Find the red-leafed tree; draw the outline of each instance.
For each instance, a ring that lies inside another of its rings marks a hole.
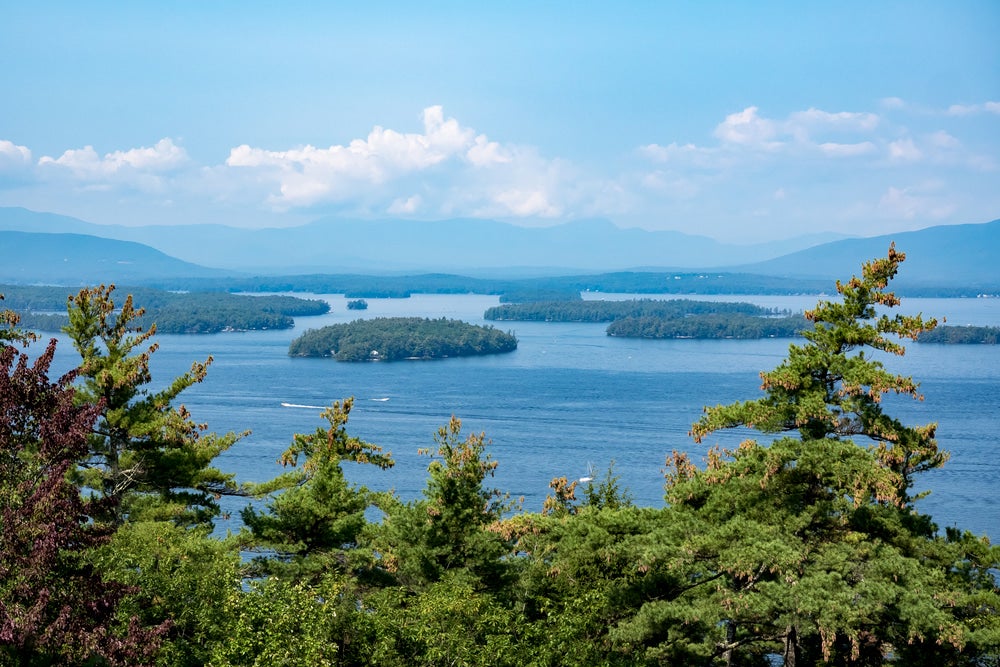
[[[53,382],[47,377],[55,348],[54,339],[33,363],[13,346],[0,347],[0,466],[0,664],[32,665],[37,664],[141,664],[149,661],[162,628],[145,629],[117,617],[118,603],[128,591],[124,586],[105,580],[88,562],[87,551],[109,540],[113,527],[92,520],[109,508],[98,506],[111,500],[86,501],[66,476],[87,452],[87,438],[102,406],[89,404],[74,405],[71,373]]]

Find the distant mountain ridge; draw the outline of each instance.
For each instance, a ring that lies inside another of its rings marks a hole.
[[[133,242],[108,239],[83,234],[0,231],[0,282],[29,283],[41,282],[72,285],[93,284],[114,281],[133,281],[138,282],[175,276],[214,277],[229,273],[203,267],[171,257],[151,247]]]
[[[845,239],[802,250],[767,261],[733,267],[733,270],[777,276],[838,279],[857,273],[860,260],[885,255],[890,243],[894,242],[898,250],[905,252],[908,258],[901,267],[896,284],[904,286],[945,285],[981,286],[994,289],[1000,286],[1000,219],[988,223],[936,226],[921,230],[874,237]]]
[[[283,275],[359,273],[369,275],[440,273],[499,277],[589,274],[629,270],[758,274],[796,279],[841,279],[858,272],[861,261],[884,255],[891,241],[908,256],[897,283],[902,286],[977,287],[988,293],[1000,293],[1000,220],[979,224],[947,225],[877,237],[840,239],[802,249],[802,238],[785,244],[727,245],[708,238],[678,233],[619,228],[604,220],[589,220],[542,228],[526,228],[493,221],[457,220],[426,222],[392,220],[358,222],[325,218],[296,228],[240,229],[219,225],[130,227],[97,225],[73,218],[18,208],[0,208],[0,231],[0,247],[0,280],[23,282],[78,282],[147,280],[164,277],[216,277],[241,273]],[[774,256],[787,247],[793,251]]]
[[[461,219],[434,221],[394,220],[356,221],[325,217],[299,227],[250,229],[213,225],[141,226],[98,225],[73,218],[18,208],[0,208],[0,228],[23,231],[77,233],[144,243],[177,258],[205,266],[262,273],[399,272],[445,271],[466,273],[519,268],[549,269],[547,273],[622,270],[644,267],[705,268],[765,260],[836,238],[832,235],[810,236],[785,241],[746,245],[724,244],[709,238],[672,231],[650,231],[634,228],[622,229],[603,219],[582,220],[548,227],[523,227],[489,220]]]

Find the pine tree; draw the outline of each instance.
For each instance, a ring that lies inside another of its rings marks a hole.
[[[102,406],[100,416],[89,440],[91,454],[82,461],[77,473],[78,483],[98,496],[115,498],[113,521],[149,519],[172,520],[179,524],[208,523],[218,512],[217,497],[239,492],[231,476],[211,466],[213,460],[241,437],[232,433],[221,436],[205,432],[206,426],[195,423],[183,405],[172,405],[185,389],[202,381],[212,360],[193,364],[191,369],[158,391],[151,391],[150,359],[159,345],[150,342],[156,331],[155,324],[147,328],[135,324],[144,311],[135,307],[130,294],[118,308],[113,298],[114,286],[81,289],[68,303],[69,323],[64,329],[81,357],[78,401]]]

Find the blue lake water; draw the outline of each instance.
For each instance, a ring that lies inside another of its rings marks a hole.
[[[181,395],[194,418],[218,432],[253,430],[217,462],[244,482],[265,480],[280,472],[275,461],[297,432],[309,432],[324,424],[316,408],[281,405],[323,406],[352,395],[356,400],[348,431],[391,451],[398,464],[390,472],[352,466],[349,477],[374,489],[393,489],[404,498],[416,498],[424,487],[427,458],[417,455],[418,448],[433,447],[433,434],[454,414],[461,418],[466,432],[484,432],[492,442],[489,452],[500,464],[493,485],[523,499],[525,510],[539,510],[553,476],[585,476],[592,467],[600,474],[611,462],[638,504],[662,506],[662,467],[672,449],[689,451],[697,461],[711,444],[734,445],[753,433],[744,430],[722,433],[697,446],[686,434],[705,406],[759,397],[759,371],[774,368],[785,357],[791,340],[652,341],[606,337],[604,324],[494,323],[517,334],[519,349],[508,355],[433,361],[353,364],[286,356],[289,342],[304,330],[363,317],[400,316],[450,317],[481,324],[484,309],[497,304],[497,297],[478,295],[415,295],[408,299],[368,299],[368,311],[348,311],[343,295],[319,295],[332,304],[330,315],[298,319],[294,330],[231,333],[203,336],[159,336],[160,349],[154,356],[153,377],[162,384],[211,354],[215,359],[206,381]],[[918,505],[943,525],[955,525],[995,537],[1000,535],[1000,346],[947,346],[910,344],[906,357],[885,359],[887,367],[920,380],[925,401],[889,398],[888,410],[908,423],[938,422],[938,443],[953,456],[942,470],[926,474],[919,484],[933,493]],[[904,311],[947,317],[949,324],[1000,325],[1000,299],[912,299],[904,302]],[[709,297],[745,301],[797,311],[814,306],[817,297]],[[70,345],[63,344],[56,365],[66,369],[76,362]],[[586,294],[586,298],[632,298],[625,295]],[[238,510],[244,500],[226,506]]]

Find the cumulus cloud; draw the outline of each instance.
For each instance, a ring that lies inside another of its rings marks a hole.
[[[0,140],[0,169],[18,169],[30,166],[32,161],[31,152],[27,147],[18,145],[8,140]]]
[[[186,151],[168,138],[163,138],[151,147],[143,147],[116,151],[100,156],[92,146],[88,145],[81,149],[72,149],[64,151],[58,158],[43,156],[39,161],[39,166],[43,168],[65,170],[74,178],[87,181],[97,181],[110,179],[118,175],[160,174],[177,169],[188,162]]]
[[[462,125],[455,118],[446,118],[441,105],[425,108],[422,115],[423,133],[408,133],[375,126],[365,139],[356,139],[346,144],[320,148],[309,145],[303,147],[277,151],[255,148],[245,144],[232,149],[226,162],[226,166],[261,170],[262,176],[276,182],[278,191],[269,198],[274,205],[287,207],[308,206],[320,203],[342,201],[356,196],[358,187],[371,189],[397,180],[428,172],[451,163],[481,168],[507,164],[513,161],[513,151]],[[404,201],[390,204],[391,209],[399,211],[406,206]]]
[[[725,143],[769,150],[775,149],[781,146],[781,142],[772,141],[778,132],[776,124],[771,120],[760,117],[756,106],[750,106],[739,112],[730,114],[716,127],[714,135]]]
[[[994,101],[988,101],[981,104],[961,105],[963,104],[953,104],[947,109],[946,114],[952,116],[965,116],[983,113],[1000,114],[1000,102]]]

